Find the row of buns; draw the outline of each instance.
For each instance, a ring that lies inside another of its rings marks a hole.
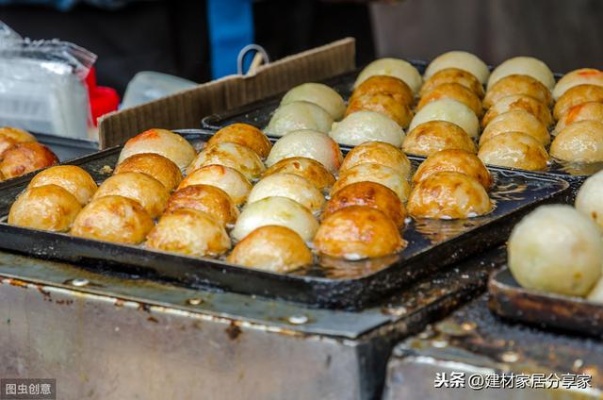
[[[532,57],[516,57],[506,60],[491,71],[485,63],[473,54],[453,50],[437,57],[429,63],[423,75],[410,63],[404,60],[391,58],[378,59],[366,66],[357,77],[347,104],[339,93],[324,84],[306,83],[289,90],[272,116],[265,130],[268,135],[279,137],[292,130],[311,129],[326,133],[340,144],[354,146],[366,141],[381,140],[403,148],[407,154],[424,155],[447,148],[460,148],[475,152],[487,164],[531,170],[546,170],[552,158],[564,162],[598,162],[603,160],[602,148],[598,145],[603,133],[603,72],[592,68],[583,68],[569,72],[558,80],[544,62]],[[338,113],[324,111],[336,108]]]
[[[232,124],[217,132],[199,152],[181,136],[163,129],[150,129],[127,141],[121,152],[113,175],[99,185],[81,168],[72,166],[52,167],[37,175],[11,208],[9,224],[66,232],[75,236],[144,246],[151,249],[196,256],[222,257],[236,264],[285,272],[310,263],[318,255],[350,259],[377,257],[401,251],[407,245],[402,235],[409,218],[451,219],[476,217],[491,212],[495,204],[488,196],[494,181],[484,163],[496,164],[510,158],[518,146],[544,148],[552,141],[548,130],[557,116],[555,108],[570,92],[586,84],[572,84],[571,76],[584,77],[576,72],[556,83],[543,63],[527,57],[509,60],[490,72],[482,61],[467,53],[452,52],[432,61],[422,77],[409,62],[393,59],[377,60],[362,71],[347,102],[333,89],[323,84],[310,83],[298,86],[287,93],[264,131],[247,124]],[[576,123],[565,116],[586,103],[568,99],[558,114],[568,129],[597,112],[585,111]],[[413,175],[406,153],[423,155],[427,158]],[[535,167],[525,164],[506,165],[528,169],[542,169],[542,162]],[[354,146],[345,158],[338,144]],[[538,157],[527,152],[515,157],[523,161]],[[280,137],[273,145],[266,134]],[[597,90],[587,90],[579,98]]]
[[[440,118],[442,114],[468,117],[455,121],[422,121],[410,128],[396,118],[389,101],[382,104],[383,114],[408,131],[402,145],[406,153],[423,155],[428,158],[419,168],[413,181],[418,180],[423,169],[436,157],[449,161],[456,158],[447,153],[460,150],[441,150],[448,146],[476,152],[482,161],[489,164],[532,170],[546,170],[551,158],[562,161],[589,163],[602,161],[603,139],[603,72],[590,68],[583,68],[570,72],[557,81],[546,64],[532,58],[518,58],[502,64],[492,72],[477,58],[458,53],[446,55],[428,66],[413,111],[419,113],[431,103],[446,98],[462,103],[465,107],[441,102],[432,114]],[[515,228],[509,242],[509,264],[515,277],[524,287],[571,296],[585,296],[592,301],[601,301],[603,290],[601,231],[594,226],[601,225],[601,183],[603,175],[598,173],[587,180],[578,193],[575,207],[557,205],[540,207]],[[397,76],[408,83],[416,81],[416,74],[406,68]],[[346,143],[345,129],[337,131],[337,141]],[[345,119],[334,126],[349,126]],[[352,145],[358,145],[358,135],[354,136]],[[380,111],[379,106],[371,105],[373,111]],[[392,71],[385,67],[379,73]],[[466,110],[471,109],[477,120]],[[362,127],[362,133],[370,130]],[[389,61],[385,65],[396,64]]]
[[[455,149],[432,159],[413,177],[410,161],[400,148],[386,142],[374,141],[357,146],[344,157],[337,143],[325,133],[305,129],[288,133],[272,144],[261,130],[246,124],[233,124],[217,132],[199,152],[180,135],[164,129],[147,130],[129,140],[122,149],[112,175],[99,184],[82,168],[72,165],[55,166],[39,172],[12,205],[8,220],[9,224],[38,229],[65,232],[78,237],[142,246],[146,248],[194,256],[222,257],[236,264],[279,271],[287,271],[312,263],[316,254],[347,259],[377,257],[403,250],[406,244],[401,235],[409,218],[467,218],[491,212],[492,204],[487,194],[492,182],[489,172],[474,154]],[[445,189],[441,195],[432,197],[434,186]]]

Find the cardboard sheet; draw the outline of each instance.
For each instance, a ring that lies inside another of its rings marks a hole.
[[[130,138],[147,129],[154,128],[177,129],[196,128],[200,127],[201,119],[208,115],[233,109],[255,101],[281,93],[300,83],[321,80],[353,70],[355,66],[355,39],[346,38],[277,61],[260,67],[255,74],[243,76],[235,75],[202,84],[194,88],[134,107],[106,115],[99,122],[99,144],[101,149],[121,145]]]

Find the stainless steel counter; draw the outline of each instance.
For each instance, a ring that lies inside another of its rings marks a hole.
[[[82,267],[0,252],[0,378],[56,378],[58,398],[63,399],[196,399],[200,398],[325,399],[368,399],[381,397],[388,357],[396,342],[420,331],[484,290],[488,274],[505,254],[501,248],[451,267],[429,279],[420,281],[377,306],[357,312],[313,309],[295,304],[230,293],[195,290],[120,274],[101,274]]]
[[[561,399],[584,400],[603,399],[603,342],[600,338],[586,337],[558,331],[545,330],[506,321],[492,314],[487,306],[487,295],[483,295],[418,335],[407,339],[395,347],[388,366],[385,394],[382,400],[407,399],[440,399],[453,400],[492,399],[538,399],[557,400]]]

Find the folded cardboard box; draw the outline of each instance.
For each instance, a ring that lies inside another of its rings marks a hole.
[[[284,92],[290,88],[305,82],[318,81],[348,72],[355,68],[355,41],[350,37],[291,56],[260,67],[253,75],[235,75],[212,81],[184,91],[141,105],[106,115],[99,122],[99,144],[102,149],[120,145],[130,138],[147,129],[154,128],[176,129],[199,128],[203,117],[216,113],[232,110],[250,103]]]

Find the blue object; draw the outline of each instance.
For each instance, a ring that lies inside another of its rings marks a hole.
[[[237,74],[237,58],[240,50],[245,46],[253,42],[254,38],[252,0],[207,0],[211,67],[213,80],[227,75]]]

